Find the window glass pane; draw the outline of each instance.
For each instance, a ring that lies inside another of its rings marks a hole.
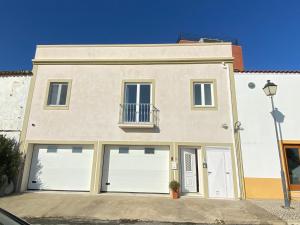
[[[150,95],[151,89],[149,84],[141,84],[140,87],[140,103],[150,103]]]
[[[191,155],[189,154],[185,154],[184,158],[185,156],[185,171],[192,171],[191,164],[192,164],[191,159]]]
[[[73,147],[72,149],[72,153],[82,153],[82,147]]]
[[[140,97],[139,114],[139,121],[142,122],[149,122],[150,120],[150,100],[151,88],[150,84],[141,84],[140,87]]]
[[[61,85],[61,89],[59,101],[59,105],[66,105],[66,100],[67,94],[68,84],[64,83],[62,84]]]
[[[145,148],[144,152],[146,153],[144,154],[154,154],[155,153],[155,149],[153,148]]]
[[[48,98],[48,100],[47,104],[50,105],[56,105],[57,101],[58,93],[59,85],[56,83],[50,83]]]
[[[56,153],[57,151],[57,147],[55,146],[48,146],[47,149],[47,153]]]
[[[3,225],[20,225],[21,223],[16,221],[11,217],[10,217],[7,215],[1,212],[0,215],[0,224]]]
[[[127,147],[119,147],[119,154],[128,154],[129,152],[129,148]]]
[[[201,89],[201,84],[194,84],[194,105],[202,105]]]
[[[295,185],[300,185],[300,149],[298,148],[286,148],[286,155],[288,166],[290,180],[290,184]]]
[[[205,101],[205,105],[212,105],[212,96],[211,92],[212,92],[211,88],[212,84],[204,84],[204,89]]]
[[[136,113],[137,115],[136,109],[137,91],[137,85],[133,84],[126,84],[125,88],[125,92],[123,110],[123,118],[124,122],[135,122],[136,120]]]
[[[125,101],[123,102],[128,103],[136,103],[136,101],[137,95],[136,97],[137,91],[137,85],[127,84],[125,87]]]

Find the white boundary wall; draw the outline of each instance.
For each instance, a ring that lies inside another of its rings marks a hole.
[[[20,132],[22,128],[23,119],[25,111],[26,103],[29,87],[31,76],[29,75],[1,75],[0,78],[0,134],[4,134],[8,137],[15,138],[16,142],[19,140]]]
[[[300,73],[250,73],[235,73],[236,90],[237,94],[238,112],[239,121],[241,122],[243,130],[240,131],[242,148],[243,162],[245,177],[266,178],[280,178],[280,167],[277,147],[276,142],[275,128],[271,112],[271,102],[270,98],[266,96],[262,89],[268,80],[278,85],[276,96],[274,98],[275,105],[281,113],[277,113],[279,120],[284,120],[280,124],[283,140],[300,140],[300,105],[298,104],[300,99]],[[255,84],[255,88],[252,89],[247,86],[251,82]]]

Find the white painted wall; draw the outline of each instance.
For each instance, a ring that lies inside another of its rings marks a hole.
[[[14,138],[18,141],[19,139],[20,131],[22,127],[23,120],[29,87],[31,76],[27,75],[15,75],[17,76],[10,75],[4,76],[3,74],[0,78],[0,134],[4,134],[8,137]]]
[[[266,178],[280,178],[280,164],[278,154],[273,118],[270,113],[272,111],[270,98],[266,96],[262,89],[268,80],[270,80],[278,85],[277,93],[274,97],[275,106],[284,116],[284,120],[280,124],[283,140],[300,140],[300,115],[299,117],[300,106],[298,102],[300,98],[300,74],[274,73],[235,73],[239,120],[241,121],[243,130],[240,132],[241,138],[244,171],[245,177]],[[249,82],[253,82],[255,86],[254,90],[248,87]]]

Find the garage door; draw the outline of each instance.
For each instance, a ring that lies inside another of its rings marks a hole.
[[[159,147],[149,147],[137,146],[131,147],[111,146],[107,146],[105,150],[102,181],[102,191],[115,192],[133,192],[156,193],[169,193],[168,182],[169,184],[169,148],[161,146]]]
[[[56,145],[58,146],[50,145],[35,145],[33,152],[30,172],[28,184],[28,189],[39,190],[61,190],[84,191],[89,191],[90,189],[91,176],[93,156],[93,150],[92,146],[86,146]]]

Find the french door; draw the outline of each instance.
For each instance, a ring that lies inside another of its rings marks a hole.
[[[151,103],[152,99],[151,100],[152,85],[149,83],[126,83],[125,85],[125,89],[123,111],[123,121],[126,122],[151,122],[151,115],[152,107]]]

